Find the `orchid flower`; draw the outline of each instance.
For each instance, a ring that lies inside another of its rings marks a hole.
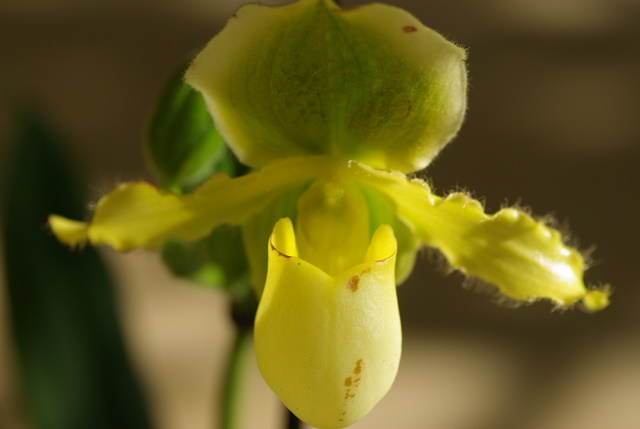
[[[608,288],[587,288],[583,282],[584,259],[578,251],[565,245],[560,233],[518,209],[508,208],[486,215],[482,204],[462,192],[437,197],[425,181],[406,175],[425,168],[460,129],[466,109],[465,51],[398,8],[380,4],[341,10],[332,0],[301,0],[278,8],[252,4],[241,8],[192,62],[184,79],[202,94],[218,130],[237,157],[253,171],[234,179],[218,172],[191,193],[180,195],[143,182],[122,183],[98,201],[89,223],[51,215],[50,226],[60,241],[69,245],[109,245],[121,252],[137,248],[155,249],[174,239],[197,241],[224,224],[239,225],[249,262],[252,284],[259,301],[255,325],[255,353],[262,376],[287,407],[303,421],[320,428],[342,428],[360,419],[386,394],[396,376],[401,353],[401,333],[396,288],[411,272],[417,252],[423,245],[439,249],[454,269],[496,286],[500,293],[512,300],[530,302],[545,298],[561,308],[576,305],[593,312],[608,305]]]

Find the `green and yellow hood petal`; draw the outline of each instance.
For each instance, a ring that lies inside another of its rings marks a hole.
[[[321,154],[344,160],[353,159],[373,166],[409,172],[424,168],[460,128],[466,109],[466,88],[465,51],[421,23],[406,11],[384,4],[372,4],[342,10],[332,0],[302,0],[283,6],[246,5],[236,12],[225,27],[194,60],[186,74],[186,81],[203,94],[218,128],[230,146],[244,163],[258,168],[275,159],[292,156]]]

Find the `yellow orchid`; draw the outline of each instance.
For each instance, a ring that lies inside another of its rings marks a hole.
[[[425,168],[459,130],[466,108],[465,52],[399,8],[377,4],[342,10],[330,0],[302,0],[282,7],[251,5],[241,8],[190,65],[185,81],[201,92],[222,136],[239,159],[254,170],[235,179],[218,172],[188,195],[175,194],[143,182],[123,183],[98,201],[91,222],[79,222],[52,215],[49,222],[55,235],[69,246],[107,244],[120,251],[138,248],[155,249],[174,239],[193,241],[203,239],[223,223],[240,226],[256,295],[260,299],[255,326],[256,359],[265,380],[291,411],[310,425],[322,428],[343,428],[363,417],[386,393],[394,380],[400,359],[401,333],[395,286],[410,274],[417,250],[423,245],[440,249],[453,268],[492,284],[509,299],[529,302],[544,298],[563,308],[579,303],[588,311],[598,311],[608,305],[608,288],[587,289],[583,282],[584,259],[578,251],[564,245],[560,233],[519,210],[507,208],[489,216],[480,203],[463,193],[435,196],[424,181],[405,174]]]

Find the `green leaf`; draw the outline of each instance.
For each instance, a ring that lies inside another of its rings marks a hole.
[[[214,230],[210,235],[205,238],[192,243],[182,240],[173,240],[163,246],[161,253],[164,262],[174,275],[186,278],[200,284],[231,290],[239,286],[244,282],[248,283],[248,266],[243,246],[240,227],[231,225],[223,225]]]
[[[177,192],[189,192],[218,170],[218,165],[223,159],[228,151],[222,138],[217,131],[201,95],[182,81],[185,67],[181,67],[169,80],[156,107],[149,125],[146,140],[146,153],[151,165],[159,177],[162,187]]]
[[[59,143],[37,116],[25,115],[13,144],[13,153],[8,164],[10,171],[3,218],[6,271],[11,320],[20,369],[21,388],[33,429],[146,429],[151,427],[145,408],[145,402],[128,360],[118,320],[111,280],[95,250],[89,247],[80,252],[73,252],[58,243],[45,226],[49,213],[55,212],[74,217],[82,217],[85,209],[77,194],[70,167],[58,150]]]
[[[216,172],[222,172],[231,177],[243,175],[248,169],[240,163],[235,156],[226,146],[222,138],[217,132],[201,95],[182,81],[185,67],[181,67],[168,82],[157,106],[148,130],[146,148],[149,159],[159,176],[162,188],[179,193],[189,193]],[[223,225],[204,238],[195,242],[175,239],[163,246],[161,252],[164,263],[173,274],[202,285],[222,288],[232,293],[243,297],[249,289],[247,264],[239,227]]]

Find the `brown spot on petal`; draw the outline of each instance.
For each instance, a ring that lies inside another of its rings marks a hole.
[[[405,26],[401,29],[406,33],[415,32],[417,31],[417,28],[414,26]]]
[[[362,371],[363,359],[359,359],[356,363],[356,367],[354,368],[353,372],[355,375],[359,375],[361,372]]]
[[[346,388],[345,391],[344,402],[356,396],[354,389],[357,389],[359,387],[359,383],[361,379],[360,377],[355,378],[350,376],[344,380],[344,384]],[[364,359],[360,359],[356,361],[356,364],[353,371],[356,376],[360,374],[362,370],[363,360]],[[346,406],[346,402],[341,405]]]
[[[352,276],[348,282],[346,287],[352,291],[353,292],[357,291],[359,289],[358,288],[360,277],[357,275],[353,276]]]

